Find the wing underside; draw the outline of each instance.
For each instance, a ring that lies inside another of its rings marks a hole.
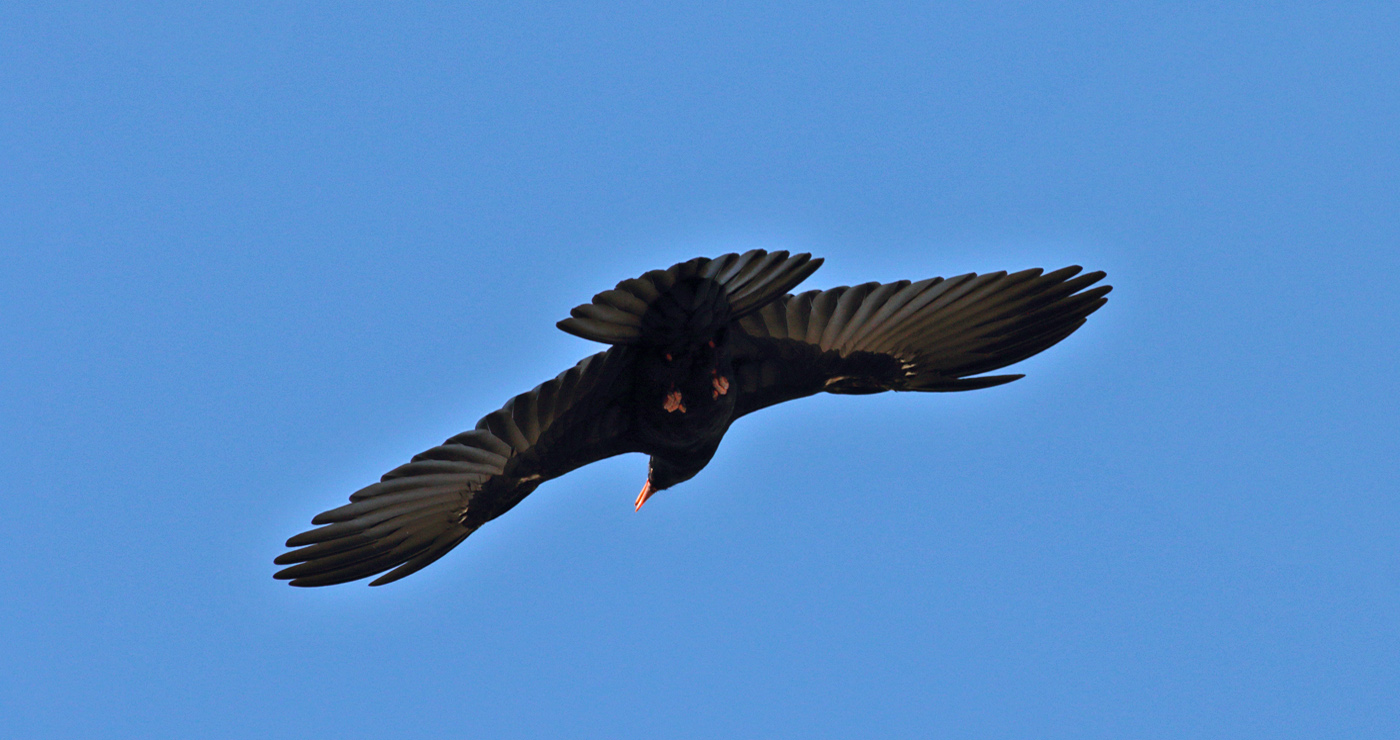
[[[370,584],[379,586],[404,577],[439,559],[487,521],[510,509],[543,482],[592,461],[628,451],[626,426],[615,397],[619,376],[626,372],[625,347],[593,355],[552,380],[512,399],[502,408],[482,418],[475,429],[455,436],[383,476],[382,480],[352,494],[349,503],[316,516],[311,522],[318,527],[288,539],[286,545],[295,549],[276,558],[275,563],[289,566],[274,575],[296,586],[323,586],[356,580],[389,571]]]
[[[1022,375],[982,375],[1031,357],[1065,338],[1106,302],[1110,286],[1091,287],[1105,276],[1101,271],[1080,275],[1080,267],[1068,267],[1048,274],[1037,269],[1008,274],[1004,272],[883,284],[873,283],[785,296],[737,322],[743,338],[737,342],[735,375],[740,389],[739,413],[747,413],[776,403],[821,392],[856,394],[896,390],[919,391],[959,391],[990,387],[1019,379]]]

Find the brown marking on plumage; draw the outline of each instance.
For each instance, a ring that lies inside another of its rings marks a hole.
[[[686,408],[683,404],[681,392],[673,389],[666,397],[664,407],[667,412],[672,412],[679,411],[682,413],[686,413]]]

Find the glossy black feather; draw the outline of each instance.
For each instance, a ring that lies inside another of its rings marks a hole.
[[[353,580],[397,568],[370,585],[385,584],[416,571],[447,552],[485,522],[509,510],[543,481],[593,461],[631,450],[627,414],[622,413],[631,366],[624,347],[591,356],[554,379],[512,399],[503,408],[482,418],[476,427],[414,457],[412,461],[384,475],[381,481],[351,494],[351,503],[316,516],[312,523],[324,526],[289,539],[286,546],[299,548],[276,558],[277,565],[291,565],[275,575],[297,586],[325,585]]]
[[[707,336],[730,321],[745,316],[786,293],[817,269],[823,261],[806,254],[790,255],[785,251],[769,252],[754,250],[741,254],[729,254],[715,259],[697,258],[620,282],[614,289],[597,294],[590,303],[573,308],[570,318],[558,322],[558,328],[583,338],[610,344],[663,344],[691,336]]]
[[[1081,268],[1071,267],[1045,275],[1039,270],[929,279],[918,283],[866,284],[787,296],[738,321],[740,332],[734,343],[734,368],[742,392],[737,409],[739,416],[777,403],[821,392],[856,394],[888,391],[962,391],[989,387],[1020,379],[1021,375],[977,376],[1016,363],[1057,343],[1081,325],[1087,316],[1105,304],[1109,286],[1084,290],[1104,277],[1102,271],[1076,277]]]
[[[984,374],[1032,356],[1068,336],[1105,302],[1109,286],[1091,287],[1105,276],[1071,267],[1047,274],[1035,270],[853,286],[785,295],[822,263],[808,256],[756,250],[712,259],[699,258],[624,281],[578,308],[558,326],[568,332],[613,345],[482,418],[474,428],[427,450],[350,496],[350,502],[314,517],[316,528],[290,538],[275,576],[297,586],[322,586],[379,575],[371,586],[395,581],[437,560],[488,521],[508,511],[543,482],[599,459],[627,452],[649,454],[648,489],[661,490],[693,477],[711,460],[730,424],[738,417],[772,404],[817,393],[861,394],[888,391],[963,391],[1003,384],[1023,376]]]

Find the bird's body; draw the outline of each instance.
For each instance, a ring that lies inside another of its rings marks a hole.
[[[786,293],[818,268],[819,258],[757,251],[711,259],[699,258],[625,281],[575,309],[559,328],[611,346],[484,417],[475,428],[428,450],[351,496],[351,503],[313,518],[318,527],[288,540],[277,577],[297,586],[331,585],[390,571],[370,585],[394,581],[435,561],[487,521],[509,510],[542,483],[593,461],[632,451],[650,455],[647,480],[636,502],[637,509],[654,493],[694,477],[710,461],[733,421],[769,405],[822,392],[858,395],[888,390],[955,391],[991,387],[1022,376],[974,376],[1026,359],[1069,335],[1105,301],[1109,286],[1091,287],[1104,273],[1079,274],[1077,266],[1042,275],[1040,270],[854,286],[790,295]]]

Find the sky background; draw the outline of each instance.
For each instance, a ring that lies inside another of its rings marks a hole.
[[[1400,8],[1392,3],[770,3],[514,4],[5,4],[0,13],[0,668],[0,735],[9,738],[710,738],[1392,738],[1400,736],[1400,404],[1394,372],[1400,360]],[[811,252],[827,259],[805,288],[1075,263],[1109,272],[1111,301],[1069,340],[1017,367],[1026,380],[973,393],[810,398],[743,419],[703,474],[632,512],[646,459],[617,457],[550,483],[432,567],[387,588],[292,589],[270,578],[283,541],[362,486],[598,348],[553,327],[571,308],[622,279],[692,257],[758,247]]]

